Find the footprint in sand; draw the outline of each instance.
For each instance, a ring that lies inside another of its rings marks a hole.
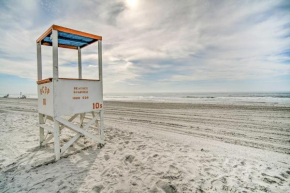
[[[181,176],[182,172],[175,166],[174,165],[170,165],[168,170],[167,173],[162,177],[165,179],[173,180],[177,179]]]
[[[217,191],[224,191],[228,190],[229,187],[227,186],[228,182],[227,183],[227,179],[224,175],[224,177],[222,177],[218,179],[214,180],[211,182],[212,186],[212,190],[213,189]]]
[[[263,180],[264,182],[269,184],[273,184],[277,183],[277,184],[281,185],[287,180],[285,180],[282,178],[278,176],[272,176],[264,173],[260,174],[264,177]]]
[[[286,173],[288,172],[284,172],[280,174],[283,178],[288,179],[289,175],[289,174]],[[290,173],[290,172],[289,171],[289,173]]]
[[[124,158],[124,162],[125,164],[130,163],[132,163],[135,158],[135,156],[131,155],[126,155]]]
[[[92,189],[92,193],[100,193],[104,187],[103,185],[97,185],[99,186],[94,186]]]
[[[137,150],[144,150],[146,147],[146,145],[139,145],[137,148]]]
[[[160,189],[164,191],[162,192],[169,193],[176,193],[178,192],[176,187],[173,185],[163,181],[158,181],[152,192],[161,192],[157,190],[161,190]]]
[[[105,156],[104,154],[104,158],[106,161],[110,159],[110,156],[106,154]]]

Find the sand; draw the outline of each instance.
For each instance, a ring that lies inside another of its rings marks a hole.
[[[58,162],[54,162],[53,151],[53,142],[41,148],[38,147],[38,117],[36,100],[28,99],[0,99],[0,192],[102,192],[251,192],[289,192],[290,188],[290,106],[262,104],[255,103],[251,104],[185,104],[105,101],[105,123],[106,145],[101,149],[89,139],[81,138]],[[74,134],[65,130],[62,133],[62,143],[66,142]]]

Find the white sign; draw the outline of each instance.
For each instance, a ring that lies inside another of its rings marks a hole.
[[[103,103],[102,86],[100,81],[92,80],[84,80],[62,79],[58,79],[48,83],[38,85],[38,97],[39,113],[46,114],[54,117],[59,116],[73,115],[75,114],[96,111],[103,109]]]

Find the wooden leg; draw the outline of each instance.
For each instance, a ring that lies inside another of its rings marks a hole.
[[[85,113],[81,113],[83,114],[80,114],[80,128],[83,128],[83,122],[85,117]],[[86,143],[86,139],[84,137],[84,145]],[[74,136],[76,137],[75,140],[76,140],[80,137]],[[80,134],[80,136],[81,136],[81,135]]]
[[[41,148],[43,141],[44,143],[44,129],[40,127],[39,126],[39,131],[40,139],[39,137],[40,141],[39,139],[40,145]],[[39,124],[44,124],[45,123],[44,120],[44,115],[39,113]]]
[[[99,125],[98,120],[95,121],[95,125],[98,129]],[[92,117],[94,118],[95,117],[95,113],[93,111],[92,113]]]
[[[54,123],[54,147],[56,159],[56,161],[60,159],[60,144],[59,129],[59,122],[55,120]]]
[[[102,109],[100,112],[100,134],[101,140],[105,141],[104,140],[104,123],[103,118],[104,114]]]
[[[83,126],[83,122],[85,117],[85,113],[81,113],[83,114],[80,114],[80,128],[84,127]]]

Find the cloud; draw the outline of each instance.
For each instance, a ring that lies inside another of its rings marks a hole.
[[[188,83],[200,80],[240,80],[257,79],[281,76],[290,76],[290,1],[169,1],[137,1],[133,4],[128,1],[81,1],[73,0],[69,2],[65,1],[44,1],[1,1],[0,12],[0,34],[1,38],[0,53],[0,72],[27,78],[36,79],[36,48],[35,41],[52,23],[96,34],[103,35],[103,56],[105,88],[109,91],[114,91],[130,89],[133,84],[136,89],[140,85],[139,89],[152,86],[157,83],[168,87],[175,82]],[[77,77],[77,53],[71,50],[67,51],[60,49],[60,75],[68,77]],[[98,70],[92,67],[97,66],[97,45],[83,49],[84,78],[98,78]],[[51,76],[51,48],[46,46],[43,50],[43,56],[45,77]]]

